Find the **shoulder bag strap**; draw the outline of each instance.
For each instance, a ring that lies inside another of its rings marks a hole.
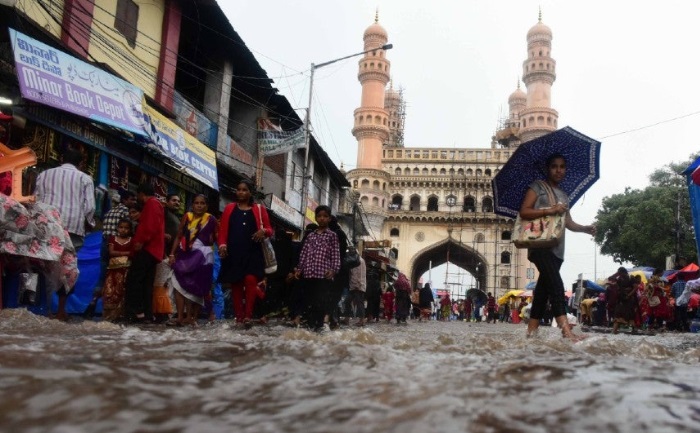
[[[539,180],[540,185],[544,188],[548,196],[549,202],[550,202],[550,206],[553,207],[556,205],[556,200],[554,192],[551,186],[545,181]]]

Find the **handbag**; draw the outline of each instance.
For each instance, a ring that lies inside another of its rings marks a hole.
[[[551,248],[558,245],[565,231],[565,215],[556,214],[543,216],[532,219],[525,219],[517,216],[514,229],[514,243],[517,248]],[[544,181],[538,181],[547,193],[551,208],[556,205],[556,201],[554,192],[550,186]]]
[[[360,265],[360,257],[358,252],[354,246],[348,246],[343,262],[342,267],[347,270],[355,268]]]
[[[660,305],[661,302],[659,297],[657,296],[651,296],[648,301],[650,307],[655,307],[659,305]]]
[[[271,274],[277,271],[277,262],[273,246],[269,238],[266,237],[262,243],[262,247],[265,264],[265,274]],[[258,205],[259,209],[260,219],[260,227],[264,228],[262,217],[262,210],[260,205]]]

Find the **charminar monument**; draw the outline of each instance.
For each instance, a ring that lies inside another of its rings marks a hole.
[[[347,176],[367,216],[366,225],[371,238],[391,241],[391,247],[397,250],[396,267],[407,275],[414,287],[422,274],[432,267],[449,262],[463,268],[475,278],[476,284],[469,288],[500,295],[510,288],[522,288],[534,274],[534,266],[526,259],[526,250],[516,250],[511,241],[514,220],[493,213],[494,201],[490,182],[518,145],[557,129],[558,113],[551,106],[551,89],[556,77],[556,62],[551,56],[552,30],[541,22],[541,13],[539,20],[527,33],[527,54],[522,66],[522,80],[526,90],[516,89],[508,98],[509,112],[492,138],[488,148],[406,147],[403,141],[405,106],[402,93],[390,86],[391,64],[386,52],[380,49],[367,54],[359,61],[358,79],[362,88],[360,107],[354,111],[354,125],[352,132],[358,143],[356,169],[349,171]],[[377,17],[364,33],[364,50],[381,47],[389,41],[387,31],[380,25]],[[442,288],[442,277],[438,276],[435,285]]]

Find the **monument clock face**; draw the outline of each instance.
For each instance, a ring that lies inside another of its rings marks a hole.
[[[423,232],[417,232],[415,236],[416,241],[421,242],[425,239],[425,236]]]
[[[455,205],[456,203],[456,198],[453,196],[448,196],[446,200],[447,205],[451,207]]]

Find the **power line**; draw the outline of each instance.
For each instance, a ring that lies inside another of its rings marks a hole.
[[[103,49],[106,49],[105,53],[110,52],[118,55],[126,62],[131,64],[131,68],[125,67],[124,63],[114,62],[127,70],[135,71],[148,81],[163,85],[175,91],[177,90],[168,83],[161,80],[145,71],[140,63],[136,63],[132,58],[134,53],[129,53],[122,51],[119,47],[115,47],[109,40],[105,40],[105,36],[100,34],[91,32],[90,26],[82,22],[78,23],[82,30],[82,35],[88,37],[95,35],[101,42]],[[231,86],[232,90],[237,92],[249,99],[247,100],[239,99],[233,94],[222,89],[222,94],[265,110],[268,112],[280,117],[293,123],[298,123],[300,119],[274,111],[267,106],[259,102],[254,98]],[[213,71],[200,66],[167,47],[161,47],[177,56],[177,58],[197,69],[205,73],[209,73]],[[200,83],[206,85],[206,81],[197,75],[182,68],[177,68],[180,72],[187,75],[191,78]],[[159,57],[161,53],[157,53],[149,47],[136,41],[136,45],[148,52],[155,57]],[[93,17],[94,22],[109,30],[113,27]],[[160,42],[155,40],[148,35],[142,32],[137,29],[137,33],[154,42],[160,44]],[[98,5],[95,5],[108,15],[116,19],[114,14]],[[258,86],[250,83],[246,83],[250,85],[273,92],[274,88]],[[60,13],[60,5],[55,5],[56,10]],[[169,66],[177,67],[177,65],[168,63]],[[58,17],[51,15],[56,22]],[[215,112],[216,115],[221,116],[221,112]],[[43,0],[38,1],[45,6]],[[237,78],[241,78],[241,76],[232,75]],[[180,94],[185,98],[187,99],[186,95]],[[223,116],[228,121],[228,116]],[[229,38],[233,43],[237,42]],[[242,46],[247,49],[244,43]],[[89,11],[83,9],[86,13]],[[268,98],[268,102],[271,95]]]
[[[136,71],[142,75],[146,80],[158,82],[157,78],[149,74],[137,63],[132,59],[131,55],[114,46],[102,35],[95,33],[95,42],[106,52],[110,52],[116,55],[112,60],[118,65],[126,69],[131,69]],[[252,97],[236,88],[231,88],[235,92],[243,97],[239,97],[231,93],[230,96],[239,101],[244,102],[278,115],[280,117],[297,123],[300,119],[286,116],[269,109],[267,106],[260,103]],[[221,116],[226,118],[227,122],[232,122],[249,131],[257,133],[258,129],[239,122],[226,116]],[[80,32],[82,36],[87,37],[91,35],[90,28],[84,23],[80,23],[80,28],[75,29]],[[42,0],[38,1],[49,15],[58,23],[58,18],[50,12]],[[105,24],[99,20],[95,20],[98,25],[105,26]],[[321,190],[327,192],[324,188],[320,187]],[[215,121],[211,124],[217,124]],[[206,130],[200,133],[206,133]]]
[[[340,161],[343,161],[333,136],[332,131],[324,110],[323,105],[317,95],[314,95],[314,99],[316,100],[317,104],[320,108],[323,120],[324,120],[330,136],[330,140],[333,146]],[[326,137],[321,137],[324,138],[324,142]]]
[[[700,111],[696,111],[691,113],[690,113],[669,119],[663,120],[655,123],[632,129],[616,133],[602,137],[598,140],[600,140],[634,132],[646,129],[663,124],[671,122],[693,116],[700,114]]]
[[[210,31],[215,34],[224,38],[233,43],[262,56],[295,72],[294,74],[288,75],[283,75],[275,78],[287,78],[299,75],[304,75],[309,71],[298,71],[268,56],[249,47],[245,44],[231,38],[227,35],[211,27],[202,24],[200,20],[196,20],[186,15],[180,13],[180,17],[195,23],[200,27]],[[638,131],[700,114],[700,110],[691,113],[669,119],[664,120],[640,127],[608,135],[600,138],[601,140]],[[216,71],[199,66],[166,47],[163,48],[174,53],[178,58],[204,72],[216,72]],[[268,80],[272,81],[273,78],[267,77],[239,76],[234,75],[235,78],[243,79]],[[114,14],[98,4],[93,6],[109,15],[116,18]],[[154,55],[151,48],[146,45],[137,42],[140,48],[150,52]],[[154,42],[159,42],[137,29],[138,33]],[[42,0],[37,1],[46,10],[46,6]],[[65,31],[62,25],[56,21],[56,18],[47,11],[49,14],[61,27]],[[336,73],[341,68],[337,68],[336,70],[326,76],[328,77]],[[258,86],[248,83],[250,85],[268,90],[267,87]],[[196,80],[204,81],[193,75],[190,75]],[[274,113],[284,118],[289,118],[279,113]],[[93,18],[94,21],[104,24]],[[83,6],[79,5],[86,12]],[[84,25],[84,23],[78,23]]]
[[[360,209],[361,207],[361,213],[360,211],[361,218],[363,215],[366,222],[366,226],[369,230],[369,234],[372,239],[372,240],[377,241],[377,239],[369,221],[368,216],[361,201],[360,200],[357,204]]]
[[[145,70],[139,62],[135,60],[132,52],[127,52],[116,46],[104,34],[93,32],[91,27],[82,22],[76,22],[75,32],[91,40],[106,54],[113,54],[111,61],[125,70],[129,70],[141,76],[145,81],[170,87],[175,90],[172,86]],[[240,101],[245,102],[291,121],[296,124],[300,119],[287,116],[270,109],[267,105],[259,102],[254,98],[238,89],[232,86],[231,90],[241,95],[242,97],[235,96],[231,91],[228,96]],[[58,5],[51,2],[47,5],[44,1],[38,0],[39,4],[53,21],[61,27],[62,31],[70,37],[74,42],[78,43],[62,24],[55,14],[63,12]],[[199,70],[208,73],[213,71],[195,64],[178,53],[174,53],[177,58]],[[136,41],[135,44],[152,56],[159,58],[160,53],[148,46]],[[112,27],[93,17],[93,22],[106,33],[112,30]],[[257,133],[257,129],[216,113],[220,117],[226,117],[227,121],[235,123],[244,128]],[[225,156],[246,166],[256,169],[255,165],[246,163],[216,150],[216,154]],[[206,83],[206,81],[186,70],[179,68],[181,72],[188,75],[197,81]],[[328,195],[332,192],[310,179],[316,189]],[[116,19],[116,15],[98,5],[94,6]],[[153,41],[157,42],[144,33],[136,29],[137,33]],[[306,72],[299,72],[295,74],[283,76],[287,79],[292,76],[302,75]],[[267,90],[274,90],[270,87],[264,87],[248,83],[250,85]],[[267,169],[263,166],[261,171],[279,174],[274,171]],[[88,51],[87,55],[94,61],[98,61]],[[268,78],[253,77],[257,79],[272,81]],[[340,156],[332,136],[331,137],[334,147]],[[323,110],[321,111],[327,124],[328,122]],[[83,5],[78,5],[87,13]],[[168,48],[160,46],[166,50],[174,52]],[[271,91],[267,103],[273,95]],[[246,77],[233,75],[240,79]],[[187,99],[187,95],[181,94],[183,98]],[[232,42],[238,43],[232,39],[227,38]],[[376,240],[373,231],[371,236]],[[200,25],[201,21],[195,21]],[[332,72],[329,76],[338,71]]]
[[[106,53],[113,53],[112,61],[126,70],[134,71],[148,82],[165,85],[175,91],[170,84],[149,73],[133,58],[132,53],[125,52],[121,48],[114,46],[113,42],[100,33],[93,33],[96,37],[91,39]],[[231,98],[254,106],[293,123],[299,123],[300,119],[296,117],[291,117],[270,109],[267,104],[259,103],[257,99],[232,86],[228,94]],[[249,131],[257,133],[257,128],[244,124],[219,113],[214,113],[225,121],[233,123]],[[89,38],[93,35],[92,29],[85,23],[79,22],[75,29],[83,36]],[[53,6],[55,11],[60,12],[60,6],[51,4],[47,7],[43,0],[38,1],[49,15],[58,23],[58,18],[47,9]],[[212,71],[193,63],[179,54],[175,53],[178,58],[204,72]],[[200,77],[180,67],[178,70],[197,81],[207,84]],[[100,27],[107,33],[113,29],[107,25],[99,19],[94,19],[95,24]],[[154,57],[159,56],[153,49],[136,41],[136,44]],[[330,138],[337,155],[342,160],[332,133]],[[100,9],[112,17],[117,18],[114,14],[101,7],[96,5]],[[187,95],[178,92],[184,99],[191,103]],[[152,40],[149,36],[137,30],[140,35]],[[323,115],[330,130],[322,105],[322,115]],[[273,89],[253,85],[267,90]],[[268,101],[274,95],[270,93]],[[210,122],[213,124],[219,125],[218,122]],[[199,134],[207,133],[206,129]],[[337,68],[331,75],[339,70]],[[221,94],[226,94],[225,89]],[[319,129],[320,134],[323,130]]]

